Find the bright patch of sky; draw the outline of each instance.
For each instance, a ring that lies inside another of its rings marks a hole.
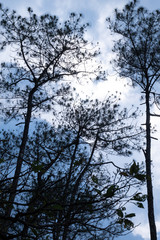
[[[116,76],[111,67],[109,63],[113,56],[111,49],[113,44],[113,38],[107,29],[107,26],[105,21],[106,17],[112,16],[115,8],[121,8],[129,1],[125,0],[54,0],[2,0],[1,2],[3,6],[16,10],[20,14],[26,16],[27,14],[26,7],[31,7],[38,15],[46,13],[59,16],[62,21],[66,19],[71,12],[82,13],[84,16],[84,21],[90,23],[90,27],[87,32],[86,37],[90,40],[94,42],[99,42],[100,47],[102,52],[101,59],[103,67],[107,70],[108,74],[108,81],[94,83],[90,82],[81,84],[78,87],[78,91],[82,92],[82,96],[86,94],[89,95],[93,95],[97,98],[105,99],[109,92],[122,92],[121,99],[121,103],[124,105],[138,104],[139,100],[139,92],[126,84],[126,80],[121,80]],[[153,165],[154,181],[155,203],[157,225],[157,229],[160,233],[160,213],[156,212],[159,208],[160,197],[158,193],[160,188],[160,181],[159,174],[160,168],[159,157],[159,153],[157,153],[157,149],[159,149],[160,139],[157,142],[155,139],[153,146],[153,158],[154,160]],[[124,240],[131,239],[138,240],[149,240],[149,231],[147,219],[147,210],[138,210],[134,208],[136,212],[137,216],[135,220],[137,224],[141,223],[135,230],[134,232],[127,236],[121,237],[117,239]],[[140,3],[142,6],[146,7],[150,10],[154,10],[160,7],[160,0],[141,0]],[[160,127],[157,127],[157,132],[155,136],[157,139],[160,134]],[[154,119],[154,124],[159,125],[159,118]],[[8,58],[8,52],[6,52],[4,58]],[[141,154],[139,157],[140,158],[144,157]]]

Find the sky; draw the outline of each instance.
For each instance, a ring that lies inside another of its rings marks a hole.
[[[86,94],[86,88],[89,94],[93,93],[96,97],[100,98],[105,97],[106,92],[109,90],[113,92],[118,91],[122,91],[122,105],[131,104],[135,99],[139,99],[139,93],[137,89],[130,88],[129,86],[125,87],[124,88],[125,80],[122,83],[112,70],[109,64],[110,60],[114,57],[111,50],[113,45],[113,38],[107,29],[107,25],[105,21],[106,17],[113,16],[113,12],[115,8],[122,8],[129,1],[125,0],[0,0],[4,7],[16,10],[20,14],[26,16],[27,14],[26,7],[31,7],[36,14],[40,15],[46,13],[57,15],[62,21],[66,19],[71,12],[82,13],[84,16],[84,21],[90,23],[90,28],[88,29],[87,36],[88,39],[94,42],[99,42],[102,54],[101,57],[104,66],[108,72],[108,81],[97,84],[95,89],[95,85],[91,83],[88,85],[79,86],[78,90]],[[120,237],[117,239],[122,240],[149,240],[149,231],[147,217],[147,208],[143,209],[136,209],[131,206],[131,211],[135,210],[136,214],[135,222],[138,226],[133,232],[126,236]],[[159,206],[160,198],[159,194],[160,184],[160,180],[159,176],[160,170],[160,165],[158,157],[157,150],[160,146],[160,139],[153,144],[152,156],[154,160],[153,164],[154,186],[155,209],[157,229],[159,233],[159,239],[160,237],[160,215]],[[141,0],[139,4],[151,10],[160,9],[160,0]],[[160,128],[158,123],[159,119],[155,119],[153,123],[157,125],[157,130],[156,137],[160,136]],[[139,154],[138,158],[142,158],[143,156]]]

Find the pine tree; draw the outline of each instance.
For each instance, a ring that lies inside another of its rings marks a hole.
[[[159,55],[160,49],[160,31],[159,33],[160,25],[160,11],[149,12],[149,11],[142,7],[137,7],[138,1],[134,0],[127,4],[122,11],[115,9],[115,20],[107,19],[107,22],[109,22],[109,27],[113,33],[118,34],[120,38],[115,44],[113,50],[117,56],[115,60],[115,64],[118,72],[120,76],[131,79],[134,86],[136,85],[141,88],[142,94],[145,100],[146,114],[146,149],[142,149],[144,153],[145,161],[146,165],[147,185],[148,214],[149,223],[151,240],[156,240],[157,237],[154,212],[153,193],[152,179],[151,166],[151,123],[151,116],[159,116],[151,113],[151,105],[152,101],[156,104],[158,103],[159,95],[158,91],[157,84],[159,84],[160,74],[160,59]]]

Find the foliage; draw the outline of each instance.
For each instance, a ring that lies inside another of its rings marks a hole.
[[[122,11],[115,9],[115,18],[113,21],[109,18],[106,20],[109,22],[109,26],[110,30],[119,36],[119,40],[115,42],[113,50],[116,54],[116,58],[114,62],[118,71],[119,75],[123,77],[128,78],[132,81],[133,87],[138,85],[141,89],[142,97],[141,99],[145,101],[144,102],[146,108],[145,111],[146,120],[145,124],[146,128],[146,148],[142,149],[144,154],[146,166],[147,184],[147,190],[148,210],[149,222],[150,226],[151,240],[157,239],[156,228],[155,223],[154,212],[153,195],[152,184],[151,161],[151,121],[150,117],[154,116],[158,117],[159,115],[151,113],[151,108],[154,104],[159,107],[159,85],[158,87],[160,76],[160,59],[159,55],[160,49],[160,30],[160,11],[158,10],[150,12],[146,9],[142,7],[137,7],[138,2],[139,1],[135,0],[130,2],[126,5]],[[132,173],[136,174],[136,165],[133,165],[131,171]],[[137,175],[137,179],[138,178],[143,180],[145,178]]]
[[[10,194],[7,183],[12,181],[9,169],[5,162],[11,163],[14,170],[16,163],[17,155],[13,155],[14,148],[9,148],[10,144],[14,145],[16,150],[19,146],[19,135],[9,139],[6,147],[2,141],[1,148],[4,152],[3,157],[5,160],[3,172],[6,174],[1,178],[1,187],[6,194],[1,197],[1,221],[7,225],[8,223],[8,237],[12,238],[11,232],[15,233],[14,238],[21,239],[43,239],[47,237],[55,239],[82,239],[85,232],[85,237],[95,239],[97,236],[101,239],[111,238],[120,235],[125,231],[129,230],[135,226],[131,219],[134,215],[133,213],[127,214],[124,206],[126,202],[130,200],[136,203],[140,207],[141,202],[143,202],[143,196],[137,195],[127,195],[130,188],[135,186],[139,183],[130,171],[135,164],[135,162],[125,170],[128,174],[127,177],[121,174],[121,169],[117,168],[114,174],[108,173],[109,166],[114,163],[108,160],[108,154],[115,153],[128,156],[132,153],[128,149],[131,145],[128,139],[131,128],[130,124],[124,126],[124,120],[129,118],[133,119],[133,115],[127,116],[126,110],[119,113],[118,107],[109,98],[106,104],[99,102],[82,101],[80,105],[68,108],[60,117],[58,126],[48,124],[47,122],[42,121],[35,123],[34,131],[29,135],[23,159],[23,165],[19,179],[19,186],[16,190],[16,197],[14,201],[14,209],[9,220],[5,217],[5,209],[4,202],[6,202]],[[114,144],[119,144],[119,136],[123,126],[123,138],[121,134],[121,145],[124,147],[113,148]],[[5,234],[4,229],[1,229],[1,235]],[[6,134],[5,130],[2,135],[6,138]],[[136,171],[141,173],[141,168]]]
[[[106,20],[110,23],[109,28],[121,38],[115,43],[113,51],[117,54],[117,58],[115,60],[115,65],[117,66],[117,70],[122,77],[126,77],[132,80],[132,83],[139,85],[144,92],[148,91],[152,91],[152,89],[157,80],[159,80],[159,55],[160,47],[159,38],[160,34],[159,31],[160,17],[160,13],[157,9],[155,12],[150,12],[146,9],[142,7],[137,8],[138,1],[134,0],[127,4],[122,11],[115,10],[115,22],[111,21],[111,18]]]
[[[143,176],[140,166],[134,170],[130,170],[138,165],[134,162],[126,169],[116,166],[115,162],[109,160],[108,155],[130,156],[133,150],[139,148],[139,135],[141,131],[132,127],[131,123],[136,117],[136,112],[129,114],[127,109],[120,110],[115,97],[108,96],[105,102],[89,100],[75,100],[71,85],[74,79],[91,78],[100,78],[103,73],[99,72],[100,68],[86,70],[84,66],[91,62],[100,53],[93,46],[90,51],[89,44],[84,37],[87,25],[80,22],[82,17],[72,13],[67,21],[61,24],[56,16],[47,15],[37,17],[29,7],[29,18],[24,18],[17,15],[15,11],[11,12],[1,6],[1,50],[9,47],[13,53],[12,60],[1,64],[1,95],[10,99],[4,102],[3,116],[5,122],[15,123],[13,131],[1,130],[0,153],[0,168],[1,172],[0,179],[0,239],[38,239],[64,239],[111,239],[135,227],[132,221],[133,213],[126,213],[125,204],[130,200],[140,205],[143,200],[143,196],[129,195],[129,190],[141,183],[136,175]],[[42,120],[42,116],[52,117],[52,123]],[[113,174],[108,172],[114,169]]]

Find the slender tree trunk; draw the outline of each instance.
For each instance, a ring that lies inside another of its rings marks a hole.
[[[145,155],[146,165],[147,185],[147,191],[148,209],[148,215],[150,230],[150,234],[151,240],[157,240],[157,236],[155,220],[154,211],[153,192],[152,182],[151,163],[151,132],[150,113],[150,105],[149,100],[150,95],[149,91],[146,91],[146,151]]]
[[[68,227],[69,227],[67,223],[64,227],[63,235],[62,240],[66,240],[67,239],[68,231]]]
[[[28,104],[26,116],[25,123],[22,140],[21,143],[18,157],[17,158],[17,163],[15,173],[14,175],[12,184],[10,193],[9,202],[12,204],[10,204],[8,209],[7,210],[6,215],[9,217],[11,213],[13,207],[13,203],[15,199],[16,195],[17,186],[18,186],[19,177],[20,175],[23,162],[24,153],[28,137],[29,127],[31,118],[32,108],[32,101],[33,95],[36,89],[34,87],[29,94],[28,100]]]

